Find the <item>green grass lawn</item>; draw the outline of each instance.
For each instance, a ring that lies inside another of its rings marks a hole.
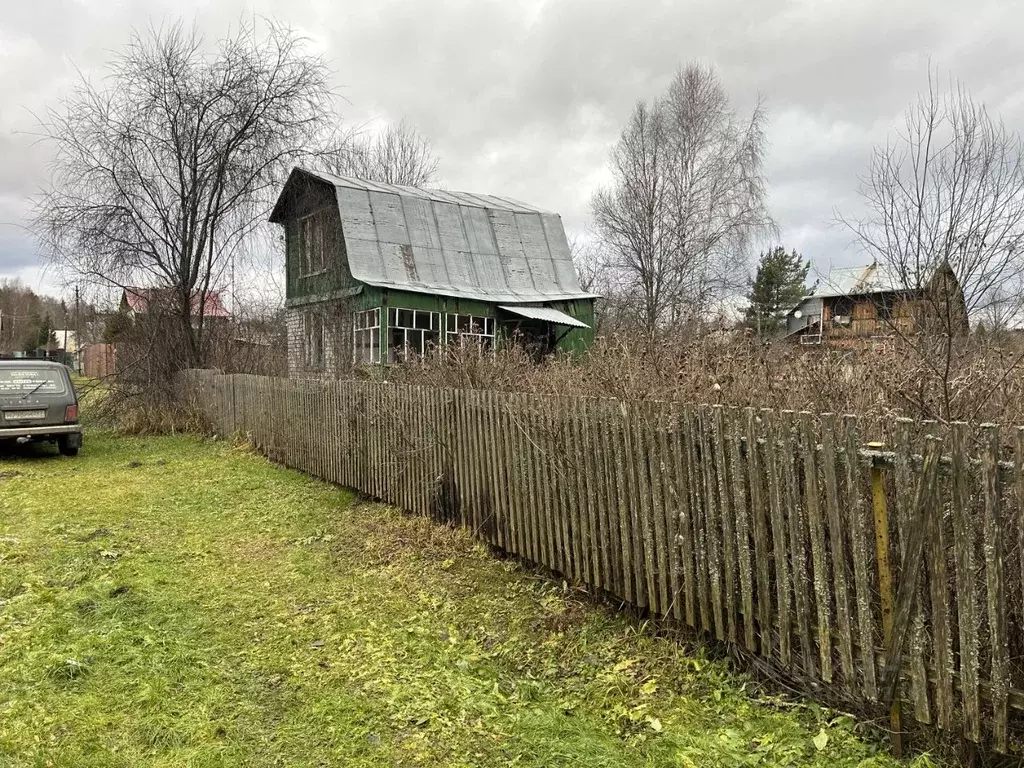
[[[0,460],[0,766],[642,766],[894,766],[850,717],[753,693],[750,683],[703,655],[513,564],[496,560],[467,536],[356,498],[344,491],[278,467],[242,449],[189,437],[130,439],[90,434],[79,459],[44,456]]]

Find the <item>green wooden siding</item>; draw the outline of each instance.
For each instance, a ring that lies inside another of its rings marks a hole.
[[[504,331],[513,326],[507,322],[515,317],[499,309],[497,304],[475,300],[378,288],[366,285],[358,300],[359,309],[368,309],[378,306],[439,312],[442,316],[442,329],[447,331],[447,314],[459,314],[495,318],[498,322],[498,345],[504,337]],[[584,299],[547,303],[553,308],[563,312],[591,327],[584,329],[556,327],[556,334],[561,330],[562,335],[557,345],[558,351],[573,352],[583,352],[593,343],[594,303],[592,299]],[[382,328],[382,344],[387,337],[386,311]]]
[[[326,196],[320,187],[312,187],[305,195],[293,202],[294,208],[285,224],[286,300],[289,306],[337,298],[359,287],[350,274],[344,249],[340,216],[332,193]],[[301,274],[299,219],[314,212],[325,214],[330,223],[326,235],[326,250],[325,269],[319,273],[308,275]]]

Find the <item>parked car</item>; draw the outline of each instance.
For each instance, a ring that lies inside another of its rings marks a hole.
[[[0,443],[15,442],[19,443],[46,442],[56,443],[61,454],[68,456],[76,456],[82,444],[82,429],[80,424],[78,399],[66,365],[39,360],[17,359],[13,360],[0,360]]]

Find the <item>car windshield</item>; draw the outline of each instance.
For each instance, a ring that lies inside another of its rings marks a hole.
[[[28,367],[8,368],[0,367],[0,395],[35,393],[36,394],[62,394],[65,390],[65,384],[59,371],[49,368],[32,368]]]

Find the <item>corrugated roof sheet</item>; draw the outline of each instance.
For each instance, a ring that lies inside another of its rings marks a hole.
[[[820,289],[814,295],[820,297],[861,295],[875,293],[907,290],[905,284],[896,270],[889,266],[875,263],[866,266],[831,269],[827,279],[823,281]]]
[[[586,324],[571,316],[556,309],[544,307],[499,305],[500,309],[528,318],[540,320],[550,323],[580,328],[590,328]]]
[[[375,286],[502,303],[536,302],[597,297],[580,287],[560,217],[555,214],[506,197],[397,186],[297,168],[289,179],[289,185],[299,173],[334,186],[351,273],[356,280]],[[271,221],[281,220],[280,201],[271,216]]]

